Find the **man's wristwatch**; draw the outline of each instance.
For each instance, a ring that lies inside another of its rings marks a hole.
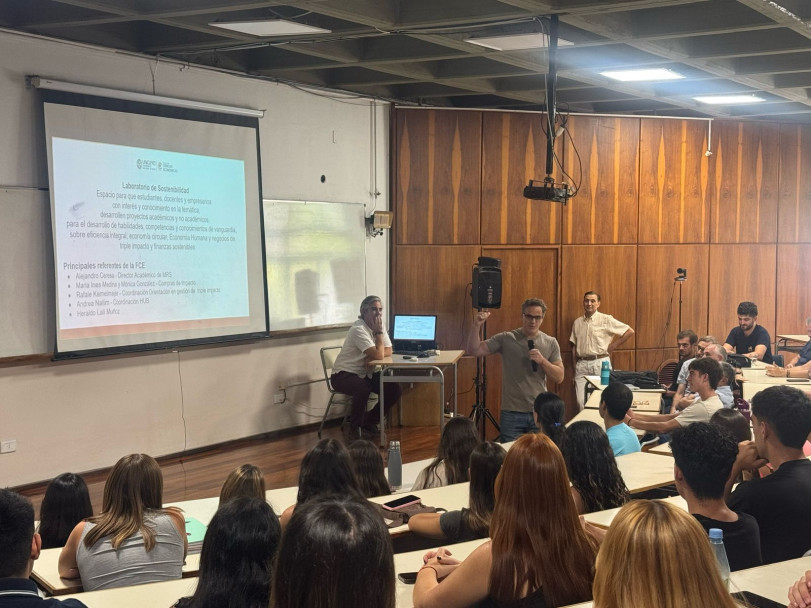
[[[384,334],[384,332],[382,331],[376,331],[372,333],[375,336]]]

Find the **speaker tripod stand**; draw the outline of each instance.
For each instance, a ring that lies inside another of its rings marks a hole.
[[[486,357],[477,357],[476,364],[476,375],[474,379],[474,383],[476,390],[476,399],[469,417],[471,418],[478,429],[482,440],[486,440],[486,424],[488,420],[500,434],[500,427],[493,415],[486,406],[486,390],[487,386],[486,367]],[[483,333],[482,340],[486,340],[487,333],[486,322],[483,325]]]

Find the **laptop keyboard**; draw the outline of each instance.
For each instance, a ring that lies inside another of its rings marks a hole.
[[[411,356],[419,358],[425,358],[429,357],[428,352],[424,351],[414,351],[402,350],[393,351],[393,354],[405,356]]]

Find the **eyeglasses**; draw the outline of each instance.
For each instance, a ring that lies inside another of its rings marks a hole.
[[[523,317],[526,321],[540,323],[544,318],[541,314],[541,316],[530,315],[525,313],[524,312]]]

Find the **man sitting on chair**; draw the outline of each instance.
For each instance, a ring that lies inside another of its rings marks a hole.
[[[770,376],[779,377],[785,377],[804,378],[811,377],[811,339],[810,339],[799,353],[786,363],[785,368],[774,365],[766,367],[766,374]],[[811,321],[811,317],[808,317],[805,322],[808,337],[811,338]]]
[[[367,413],[366,408],[370,393],[378,394],[380,383],[380,372],[376,372],[369,362],[382,359],[392,354],[392,344],[383,324],[383,308],[381,298],[370,294],[361,302],[359,319],[353,324],[335,361],[330,380],[334,390],[352,397],[350,421],[349,439],[358,439],[364,432],[372,438],[376,433],[375,423],[379,418],[379,403]],[[386,382],[384,390],[384,400],[386,412],[398,402],[401,394],[400,385]]]

